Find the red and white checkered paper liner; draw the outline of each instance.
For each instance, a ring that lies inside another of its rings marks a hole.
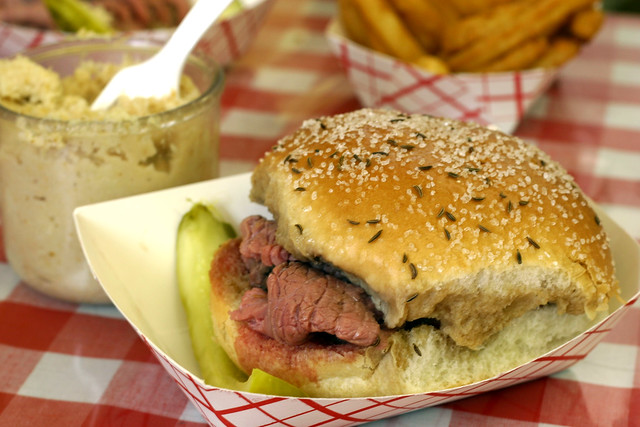
[[[92,270],[114,303],[178,385],[211,425],[283,425],[296,426],[319,425],[336,426],[353,425],[398,415],[411,411],[445,403],[543,377],[561,371],[582,360],[623,317],[640,297],[640,245],[602,210],[594,206],[609,236],[621,286],[621,294],[627,301],[594,327],[552,351],[530,362],[486,380],[457,388],[407,395],[361,398],[300,398],[265,395],[218,388],[207,385],[195,374],[175,360],[184,357],[176,354],[176,349],[167,348],[166,336],[171,328],[182,330],[182,326],[156,325],[159,335],[154,338],[143,332],[145,328],[154,333],[145,322],[160,321],[167,322],[172,304],[149,301],[149,291],[157,296],[169,292],[169,299],[176,299],[174,279],[163,277],[170,271],[168,257],[173,258],[174,241],[165,241],[168,235],[173,235],[182,214],[193,200],[214,200],[228,212],[233,222],[237,222],[250,213],[266,214],[265,208],[248,202],[249,174],[243,174],[80,208],[75,212],[81,242]],[[137,325],[134,319],[147,310],[162,311],[159,318],[149,315]],[[136,268],[142,266],[142,274],[130,271],[135,263]],[[136,296],[137,287],[149,288]],[[156,272],[146,272],[150,265],[156,266]],[[156,213],[157,218],[149,220],[150,211]]]
[[[545,92],[558,74],[558,69],[538,69],[513,72],[487,73],[464,73],[444,75],[433,74],[421,68],[408,64],[355,43],[347,38],[338,20],[334,18],[327,27],[326,34],[333,52],[342,64],[350,82],[362,104],[369,107],[387,107],[411,113],[422,113],[476,122],[486,125],[494,125],[506,132],[512,132],[536,99]]]
[[[363,398],[296,398],[247,393],[207,386],[201,380],[182,368],[141,334],[143,340],[210,425],[217,426],[271,426],[275,425],[296,426],[341,426],[356,425],[399,415],[416,410],[438,405],[547,376],[568,368],[585,357],[618,322],[637,299],[639,295],[592,329],[559,348],[524,365],[488,380],[453,389],[417,394]]]
[[[255,37],[271,5],[274,0],[257,0],[251,6],[228,18],[216,22],[203,36],[194,49],[198,53],[212,58],[221,65],[227,65],[239,58],[247,51]],[[0,57],[7,57],[12,56],[26,49],[57,42],[73,36],[69,34],[57,31],[45,30],[21,26],[0,22]],[[118,36],[133,36],[137,39],[161,42],[168,40],[172,33],[173,29],[157,29],[131,32],[115,35]]]

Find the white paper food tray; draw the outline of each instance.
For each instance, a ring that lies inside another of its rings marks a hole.
[[[188,329],[175,278],[175,244],[177,227],[182,217],[196,201],[210,203],[221,210],[236,229],[244,217],[250,214],[269,215],[266,208],[249,202],[250,174],[243,174],[78,208],[73,215],[85,254],[94,273],[111,299],[191,401],[211,425],[312,425],[318,423],[334,426],[360,424],[451,401],[524,382],[560,371],[583,359],[620,320],[640,295],[640,245],[596,206],[597,213],[610,237],[625,305],[613,300],[615,311],[596,326],[551,352],[517,368],[487,380],[458,388],[409,395],[368,398],[335,399],[278,397],[217,388],[205,385],[199,377],[199,368],[192,352]]]

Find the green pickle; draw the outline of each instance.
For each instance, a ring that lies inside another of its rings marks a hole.
[[[238,14],[243,11],[244,7],[241,1],[237,0],[234,0],[223,12],[218,19],[226,19]]]
[[[99,34],[110,34],[115,32],[116,30],[112,25],[113,18],[106,9],[99,6],[95,6],[88,2],[83,0],[44,0],[44,3],[48,10],[58,29],[68,32],[76,32],[84,29],[91,32]],[[244,5],[238,0],[234,0],[225,10],[221,15],[219,19],[225,19],[242,12]]]
[[[108,34],[114,31],[110,23],[109,15],[105,11],[86,2],[79,0],[45,0],[44,3],[50,13],[53,20],[58,28],[63,31],[72,32],[76,32],[83,29],[100,34]]]
[[[214,337],[209,303],[210,293],[209,268],[215,251],[226,241],[237,236],[231,225],[223,221],[220,214],[212,207],[197,202],[182,218],[177,231],[176,254],[176,268],[178,288],[187,319],[193,350],[205,383],[212,386],[256,393],[286,396],[304,396],[303,392],[294,386],[261,370],[255,368],[249,377],[235,365]]]

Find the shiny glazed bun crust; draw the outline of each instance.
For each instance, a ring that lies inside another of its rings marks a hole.
[[[413,319],[434,318],[441,323],[441,331],[459,345],[478,349],[512,320],[549,303],[560,313],[586,314],[591,318],[608,308],[608,300],[618,289],[607,237],[588,201],[565,170],[539,149],[505,133],[453,120],[384,110],[363,109],[349,113],[305,121],[299,130],[281,140],[263,159],[253,173],[251,199],[268,207],[278,225],[278,242],[299,259],[325,262],[343,271],[352,282],[365,288],[384,315],[385,326],[394,329]]]

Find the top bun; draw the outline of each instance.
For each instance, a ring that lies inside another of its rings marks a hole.
[[[278,225],[278,242],[299,259],[328,264],[365,289],[383,315],[386,326],[393,329],[415,319],[436,318],[442,330],[459,345],[476,349],[513,319],[542,305],[555,304],[559,313],[594,315],[608,309],[608,299],[618,291],[608,240],[598,218],[586,198],[566,171],[539,149],[507,134],[469,123],[423,115],[408,115],[396,111],[364,109],[349,113],[305,121],[299,130],[281,140],[262,160],[253,173],[251,199],[267,206]]]

